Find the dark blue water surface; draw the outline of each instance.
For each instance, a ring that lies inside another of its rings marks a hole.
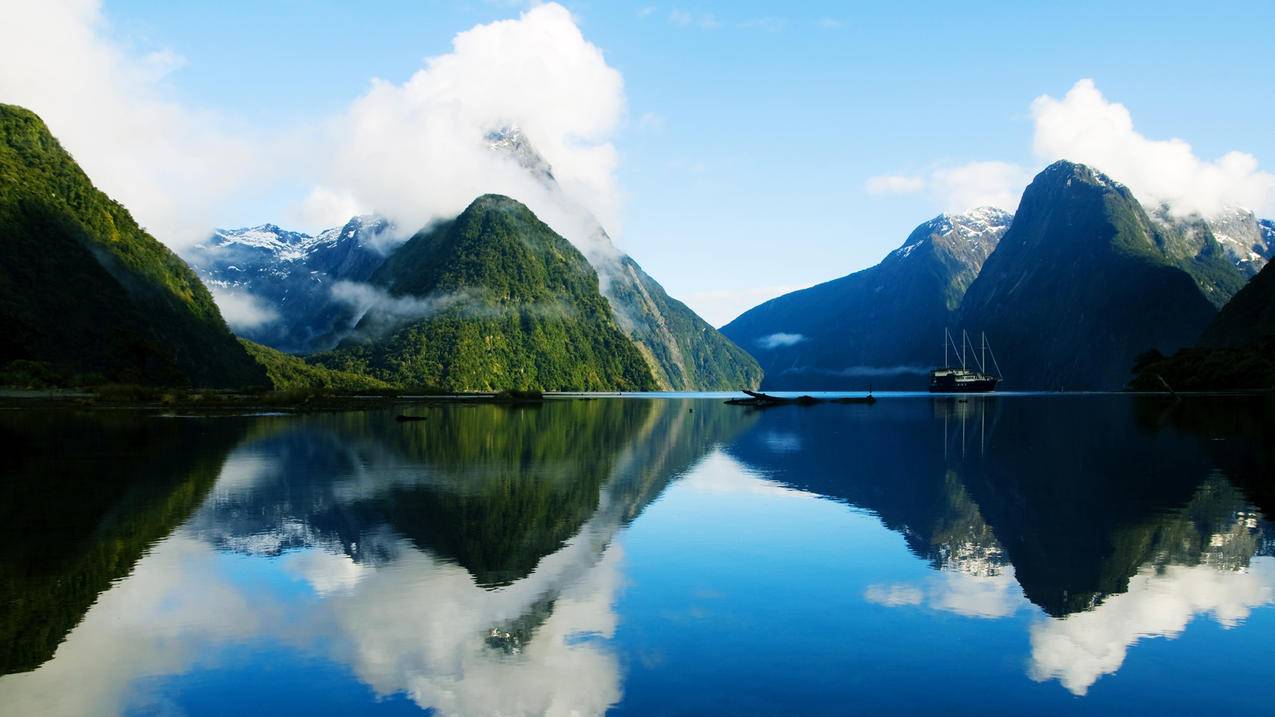
[[[875,714],[1269,714],[1275,697],[1275,532],[1264,516],[1275,512],[1275,408],[1269,398],[1164,398],[1117,396],[884,397],[874,405],[783,406],[759,410],[701,397],[557,399],[540,406],[416,405],[385,410],[282,416],[168,417],[138,412],[6,411],[0,419],[0,715],[531,715]],[[400,411],[426,416],[422,422],[395,422]]]

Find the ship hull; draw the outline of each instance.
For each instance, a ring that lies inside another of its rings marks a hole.
[[[994,378],[989,379],[966,382],[959,384],[931,384],[929,388],[929,392],[934,393],[986,393],[995,391],[999,381]]]
[[[929,387],[930,393],[985,393],[994,391],[999,383],[999,378],[976,372],[972,372],[962,369],[942,369],[932,372]]]

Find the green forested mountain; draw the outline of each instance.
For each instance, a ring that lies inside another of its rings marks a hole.
[[[1007,387],[1019,389],[1070,389],[1119,388],[1127,382],[1134,357],[1152,348],[1165,352],[1193,342],[1243,280],[1211,235],[1196,238],[1193,247],[1154,224],[1128,189],[1087,166],[1060,161],[1044,169],[1026,189],[1013,223],[964,297],[960,322],[965,329],[986,331],[997,348]]]
[[[302,358],[241,338],[240,342],[251,356],[265,369],[271,387],[279,391],[331,391],[342,392],[377,391],[392,388],[388,383],[368,376],[351,372],[335,370],[322,366],[308,363]]]
[[[778,389],[860,389],[871,383],[877,387],[923,388],[927,371],[941,360],[944,326],[953,326],[962,298],[1011,221],[1010,214],[987,206],[962,215],[942,215],[917,227],[900,247],[875,266],[820,285],[781,296],[752,309],[721,329],[724,334],[757,356],[766,372],[764,387]]]
[[[209,292],[184,262],[138,226],[126,209],[98,190],[35,114],[16,106],[0,105],[0,283],[0,367],[17,360],[42,362],[63,375],[95,375],[104,380],[163,385],[228,386],[265,385],[265,373],[229,332]]]
[[[610,304],[620,328],[636,345],[649,366],[659,388],[663,390],[694,391],[730,390],[756,387],[762,380],[762,370],[753,356],[733,343],[684,304],[674,298],[632,258],[615,247],[610,236],[592,214],[566,196],[558,182],[551,167],[517,127],[505,127],[487,135],[491,149],[516,163],[549,192],[564,209],[576,215],[591,229],[591,242],[596,249],[588,257],[602,278],[602,292]]]
[[[762,381],[763,371],[754,358],[710,325],[682,302],[673,298],[629,256],[621,255],[608,275],[605,292],[622,330],[633,340],[651,368],[660,389],[701,391],[734,390],[757,387]]]
[[[458,218],[424,229],[393,253],[370,279],[386,295],[368,311],[357,327],[359,335],[315,359],[326,366],[364,373],[392,383],[433,385],[450,390],[538,389],[543,390],[650,390],[657,385],[644,359],[618,326],[599,289],[598,277],[583,255],[521,204],[504,196],[486,195],[476,199]]]

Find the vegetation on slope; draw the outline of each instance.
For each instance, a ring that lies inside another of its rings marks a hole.
[[[672,297],[630,257],[622,256],[608,279],[607,294],[622,329],[635,342],[650,366],[661,389],[711,391],[758,387],[762,380],[762,368],[752,356],[715,329],[684,304]]]
[[[35,114],[13,105],[0,105],[0,234],[5,260],[0,265],[0,366],[19,360],[43,363],[56,375],[96,375],[102,380],[154,385],[247,386],[264,384],[264,373],[229,332],[210,294],[184,262],[138,226],[126,209],[98,190]]]
[[[372,377],[352,372],[335,370],[322,366],[310,364],[301,358],[241,338],[240,342],[252,357],[263,366],[273,389],[277,391],[314,391],[337,392],[380,391],[392,388],[390,384]]]
[[[475,200],[458,218],[421,231],[395,252],[372,276],[371,282],[387,291],[386,300],[370,310],[357,328],[362,335],[314,359],[329,368],[365,373],[390,383],[435,385],[452,391],[523,390],[651,390],[658,386],[640,353],[617,326],[590,264],[572,245],[535,217],[525,206],[507,197],[486,195]]]

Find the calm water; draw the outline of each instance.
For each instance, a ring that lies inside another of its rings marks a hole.
[[[890,397],[873,406],[829,405],[752,410],[707,399],[559,400],[540,407],[454,406],[413,408],[428,420],[401,424],[388,412],[216,418],[149,417],[126,413],[0,412],[0,715],[443,714],[868,714],[943,711],[954,714],[1266,713],[1275,697],[1275,534],[1263,511],[1275,511],[1275,408],[1264,399],[1139,399],[1123,396],[975,398]]]

